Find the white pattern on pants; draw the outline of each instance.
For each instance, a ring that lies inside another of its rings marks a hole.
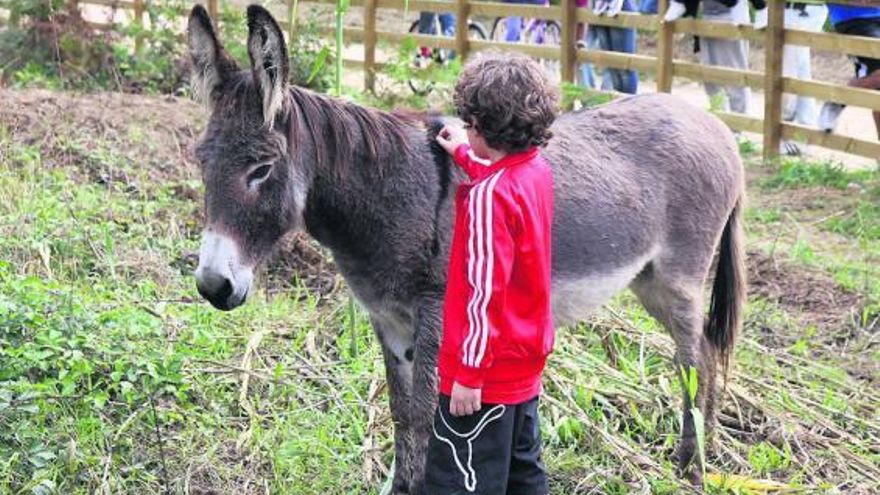
[[[467,441],[467,456],[463,463],[453,441],[446,437],[439,434],[436,427],[436,419],[433,428],[433,433],[436,438],[449,446],[455,463],[457,467],[464,477],[464,484],[467,491],[474,492],[477,484],[477,476],[472,464],[473,443],[490,423],[503,416],[506,409],[505,405],[497,405],[484,414],[477,425],[470,432],[464,433],[458,432],[451,427],[443,415],[442,409],[438,409],[438,414],[447,431],[458,437]]]

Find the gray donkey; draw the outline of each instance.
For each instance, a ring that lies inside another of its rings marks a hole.
[[[217,308],[229,311],[244,302],[251,288],[253,271],[287,232],[303,229],[329,249],[354,294],[367,310],[383,351],[395,430],[395,494],[420,494],[424,473],[424,458],[436,400],[435,362],[439,344],[447,260],[453,217],[451,197],[464,177],[433,142],[441,122],[424,116],[385,113],[287,85],[289,65],[283,34],[273,17],[260,6],[248,7],[250,70],[240,70],[221,45],[206,10],[196,5],[189,18],[188,37],[195,87],[212,114],[195,154],[203,166],[207,218],[196,276],[199,292]],[[649,312],[667,328],[676,343],[675,364],[698,369],[700,381],[696,401],[710,427],[713,420],[717,366],[726,367],[740,323],[745,292],[741,219],[745,175],[732,134],[718,119],[668,95],[633,96],[601,107],[560,116],[552,128],[554,137],[543,153],[554,169],[556,215],[553,230],[553,311],[558,325],[577,323],[625,287],[632,289]],[[699,470],[690,465],[697,448],[690,399],[684,397],[684,431],[677,453],[680,469],[696,481]],[[708,318],[703,315],[704,287],[717,247],[719,252]]]

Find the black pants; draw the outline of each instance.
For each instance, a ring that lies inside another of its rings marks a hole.
[[[838,33],[867,37],[880,38],[880,18],[865,18],[863,19],[854,19],[840,23],[835,25],[835,29]],[[862,56],[852,56],[856,71],[856,77],[865,77],[880,68],[880,59],[876,59]]]
[[[538,397],[517,405],[501,405],[483,404],[480,411],[469,416],[454,417],[449,412],[449,397],[441,394],[434,420],[434,430],[428,449],[424,495],[462,495],[469,494],[492,495],[545,495],[549,493],[546,471],[542,458],[539,424],[537,411]]]

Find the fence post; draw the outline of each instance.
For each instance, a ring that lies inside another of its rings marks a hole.
[[[133,11],[135,25],[140,29],[143,29],[144,25],[144,11],[145,9],[144,0],[134,0]],[[143,41],[143,34],[139,32],[135,38],[135,53],[138,54],[142,51]]]
[[[218,0],[208,0],[207,10],[215,25],[219,24],[218,15],[219,10],[218,5]]]
[[[673,82],[673,60],[674,56],[673,49],[674,46],[673,41],[674,28],[672,23],[663,21],[663,17],[669,6],[670,0],[659,0],[657,17],[658,19],[658,53],[657,60],[658,64],[657,73],[657,92],[671,93]]]
[[[288,40],[288,45],[291,45],[293,43],[295,26],[297,14],[296,9],[296,4],[295,0],[288,0],[287,4]]]
[[[364,76],[365,90],[375,92],[375,56],[377,39],[376,30],[376,14],[377,0],[365,0],[364,11],[364,30],[365,34],[364,41]]]
[[[561,72],[562,82],[575,83],[575,71],[577,55],[577,41],[576,37],[577,29],[577,9],[575,0],[562,0],[561,5],[562,12],[561,19],[561,43],[560,52],[561,66]]]
[[[468,0],[456,0],[456,31],[455,35],[456,47],[456,53],[462,63],[466,61],[469,49],[469,42],[468,37],[469,33],[468,24],[468,20],[470,8]]]
[[[765,93],[763,156],[765,161],[778,157],[781,135],[783,68],[784,28],[784,5],[780,2],[768,2],[768,23],[765,35],[765,52],[766,56],[764,89]]]

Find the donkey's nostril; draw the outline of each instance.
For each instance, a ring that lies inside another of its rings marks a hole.
[[[198,281],[197,286],[198,292],[214,306],[219,309],[225,310],[232,309],[230,305],[229,299],[233,292],[233,287],[230,279],[221,275],[209,276],[202,276]]]
[[[232,285],[229,279],[224,278],[221,286],[216,294],[217,299],[221,301],[226,301],[232,293],[233,289],[232,290]]]

